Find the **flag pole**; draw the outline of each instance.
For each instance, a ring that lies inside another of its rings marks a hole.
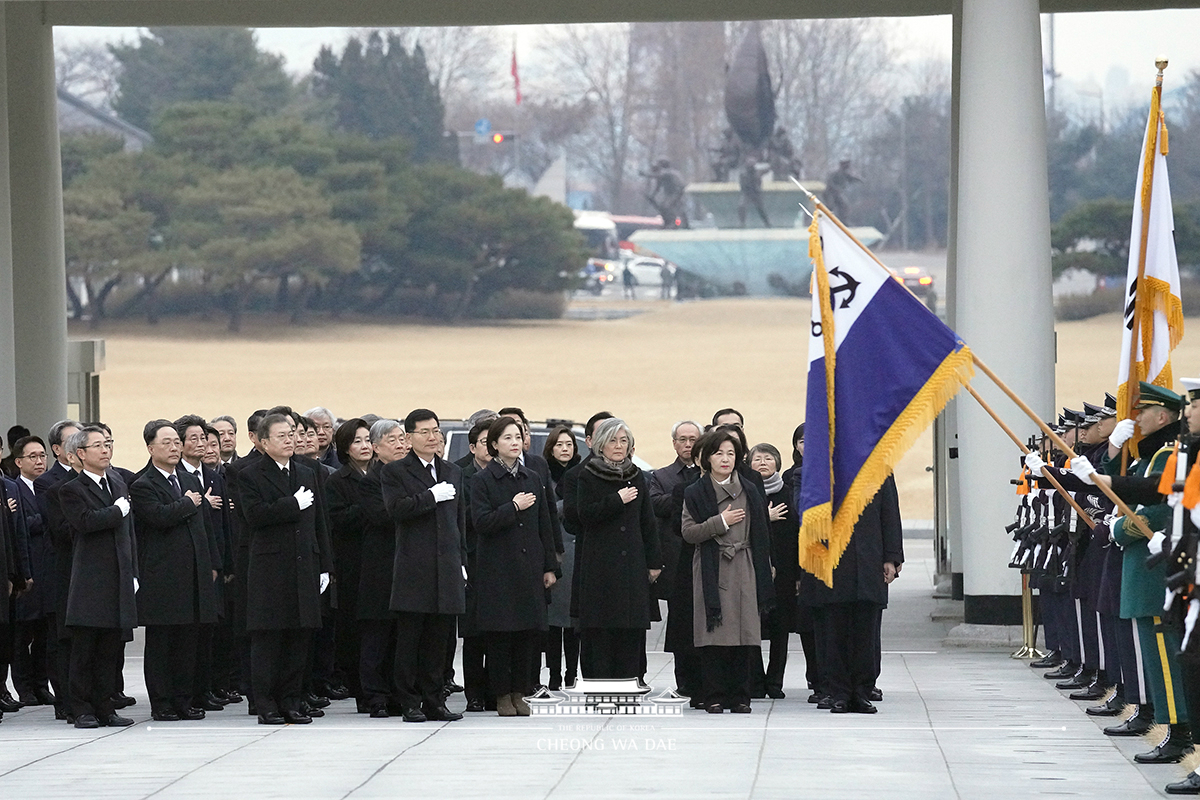
[[[1123,419],[1130,418],[1134,404],[1133,392],[1140,378],[1136,373],[1137,355],[1142,336],[1141,315],[1144,301],[1142,289],[1144,284],[1153,183],[1159,129],[1161,122],[1161,97],[1164,72],[1169,60],[1161,56],[1156,61],[1157,72],[1151,113],[1153,118],[1148,122],[1146,150],[1142,167],[1143,181],[1139,190],[1141,194],[1141,222],[1139,239],[1138,271],[1134,290],[1135,296],[1128,365],[1127,385],[1131,388],[1125,394],[1125,408],[1121,409]],[[1121,462],[1121,476],[1126,474],[1132,440],[1122,445]]]
[[[963,386],[979,404],[1018,447],[1024,455],[1031,451],[1002,420],[990,405],[976,392],[969,383]],[[1085,512],[1072,495],[1068,493],[1046,466],[1041,473],[1066,500],[1090,529],[1094,529],[1096,525],[1095,521]]]
[[[1056,434],[1048,427],[1044,421],[972,351],[973,363],[1024,412],[1035,422],[1042,431],[1055,445],[1072,459],[1077,457],[1073,450]],[[1145,538],[1149,539],[1153,535],[1144,520],[1133,512],[1124,501],[1120,499],[1110,487],[1101,482],[1095,484],[1114,504],[1123,515],[1135,525]]]

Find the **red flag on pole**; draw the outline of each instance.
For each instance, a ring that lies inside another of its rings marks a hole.
[[[514,46],[512,53],[511,69],[511,73],[514,82],[515,96],[515,101],[516,105],[520,105],[522,99],[516,51]]]

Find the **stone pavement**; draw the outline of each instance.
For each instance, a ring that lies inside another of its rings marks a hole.
[[[690,710],[679,716],[497,718],[494,714],[473,714],[459,722],[414,724],[356,716],[352,700],[332,704],[326,717],[306,726],[259,727],[240,703],[194,724],[150,722],[138,647],[130,645],[126,669],[127,691],[140,701],[125,712],[139,723],[127,729],[76,730],[53,720],[52,708],[40,707],[5,716],[0,728],[0,798],[40,800],[84,795],[90,798],[379,798],[412,797],[563,798],[568,797],[859,798],[869,796],[936,798],[1009,798],[1044,795],[1131,799],[1159,797],[1161,788],[1182,774],[1176,766],[1139,767],[1131,756],[1150,745],[1103,737],[1099,725],[1032,669],[1001,651],[972,651],[942,646],[948,622],[931,622],[932,542],[910,539],[906,566],[884,619],[883,700],[876,716],[833,715],[805,702],[803,662],[796,636],[783,701],[755,701],[753,715],[710,715]],[[661,625],[651,634],[648,683],[659,689],[673,684],[670,654],[661,653]],[[450,707],[462,709],[462,695],[454,696]]]

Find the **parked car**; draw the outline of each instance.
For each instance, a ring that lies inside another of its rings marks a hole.
[[[531,451],[539,455],[543,452],[550,430],[559,425],[565,425],[571,428],[575,436],[577,449],[581,457],[590,452],[585,442],[583,425],[564,419],[550,419],[543,421],[530,421]],[[469,428],[465,420],[455,420],[441,419],[439,426],[446,438],[445,460],[456,461],[470,453],[467,437]],[[635,455],[632,460],[644,471],[651,471],[652,467],[646,462]]]
[[[915,295],[922,300],[928,309],[936,315],[937,309],[937,295],[934,285],[934,278],[925,271],[922,267],[910,266],[897,270],[889,268],[896,280],[905,286]]]

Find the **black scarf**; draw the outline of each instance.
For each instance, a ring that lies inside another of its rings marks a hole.
[[[775,605],[774,586],[770,570],[770,544],[769,525],[765,502],[758,492],[742,481],[742,490],[747,499],[747,516],[752,562],[754,567],[759,615],[767,614]],[[706,630],[710,632],[723,623],[719,591],[720,549],[715,539],[709,539],[697,545],[700,555],[701,585],[705,610]],[[715,490],[710,475],[705,475],[687,487],[684,493],[684,500],[690,515],[696,523],[702,523],[719,513]]]
[[[640,469],[628,458],[619,463],[613,462],[602,456],[597,455],[586,462],[583,466],[597,476],[608,481],[623,481],[630,480],[639,473]]]
[[[547,458],[547,462],[549,466],[549,470],[552,481],[556,485],[561,482],[563,475],[570,469],[580,463],[580,457],[577,452],[565,465],[554,458]]]

